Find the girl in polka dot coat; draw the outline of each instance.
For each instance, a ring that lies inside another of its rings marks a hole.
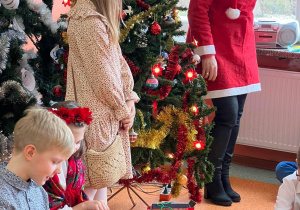
[[[132,126],[135,113],[135,108],[134,103],[138,102],[139,98],[133,90],[134,83],[131,72],[126,62],[123,57],[118,43],[119,35],[119,19],[122,9],[122,0],[77,0],[77,2],[68,14],[69,18],[68,34],[69,50],[66,100],[75,100],[84,107],[89,107],[93,114],[93,121],[86,133],[85,140],[86,150],[92,149],[98,152],[104,151],[114,142],[117,134],[121,136],[126,159],[126,175],[122,178],[132,178],[132,172],[129,137],[128,130]],[[85,171],[86,192],[90,199],[99,200],[106,200],[106,188],[96,190],[96,186],[91,186],[88,170]],[[83,156],[84,164],[87,160],[87,156]]]

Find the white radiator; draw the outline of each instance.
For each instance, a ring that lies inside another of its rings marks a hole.
[[[240,126],[240,130],[238,138],[238,143],[240,144],[283,151],[290,152],[296,152],[300,144],[300,72],[293,72],[270,69],[260,68],[260,76],[262,91],[248,94]]]

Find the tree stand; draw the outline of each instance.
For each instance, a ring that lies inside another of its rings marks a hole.
[[[127,188],[127,191],[131,201],[133,205],[134,206],[130,209],[133,209],[136,205],[136,204],[133,199],[131,195],[130,190],[146,205],[148,207],[149,205],[131,186],[133,185],[131,185],[127,187],[125,186],[124,186],[115,193],[110,197],[109,196],[108,201],[110,200],[120,192],[124,189]]]

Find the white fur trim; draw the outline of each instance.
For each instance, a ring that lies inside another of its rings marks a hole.
[[[1,0],[2,5],[7,9],[12,10],[17,9],[19,5],[19,0]],[[0,5],[1,7],[1,3]]]
[[[208,45],[204,46],[201,46],[195,49],[194,48],[194,52],[200,56],[210,54],[216,54],[216,53],[214,45]]]
[[[225,13],[226,13],[227,17],[230,19],[237,19],[240,15],[240,11],[241,10],[237,9],[228,8]]]
[[[208,91],[208,94],[202,98],[207,99],[220,98],[225,97],[237,95],[240,95],[249,93],[254,92],[261,91],[261,84],[259,83],[255,84],[249,85],[248,86],[232,88],[228,89],[212,91]]]

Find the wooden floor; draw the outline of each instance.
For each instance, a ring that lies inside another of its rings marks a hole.
[[[240,203],[234,203],[229,207],[223,207],[212,204],[208,200],[204,199],[201,203],[196,205],[195,210],[205,209],[206,210],[231,209],[234,210],[265,210],[274,209],[274,206],[278,189],[280,187],[277,185],[269,184],[261,182],[231,177],[231,182],[233,187],[236,191],[240,193],[242,199]],[[132,204],[129,197],[126,189],[122,191],[109,201],[108,204],[111,210],[128,210],[132,208]],[[150,205],[159,202],[159,196],[160,192],[150,194],[146,194],[140,191],[136,190],[141,197]],[[134,193],[130,193],[137,205],[132,209],[137,210],[146,210],[147,208],[145,204],[134,195]],[[183,189],[181,194],[179,198],[175,199],[171,199],[171,201],[184,202],[189,202],[189,196],[187,190]],[[144,191],[154,191],[158,189],[157,187],[149,186],[145,186],[141,185]],[[113,188],[114,192],[121,188],[119,187],[117,188]]]

